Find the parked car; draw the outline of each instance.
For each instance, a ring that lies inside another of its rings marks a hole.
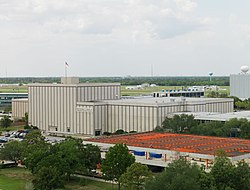
[[[8,138],[4,137],[3,137],[1,138],[0,139],[0,143],[4,143],[8,142]]]

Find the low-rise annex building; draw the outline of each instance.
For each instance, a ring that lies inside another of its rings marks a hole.
[[[25,113],[28,113],[28,100],[27,98],[25,99],[13,99],[12,102],[12,116],[13,120],[17,120],[22,119],[25,115]]]
[[[84,126],[84,120],[81,121],[84,127],[90,127],[100,132],[98,133],[108,132],[112,133],[119,129],[121,129],[128,132],[132,131],[143,132],[152,131],[156,126],[160,126],[168,114],[178,112],[193,112],[197,111],[212,112],[217,112],[224,113],[233,111],[233,100],[225,98],[226,99],[214,98],[184,98],[180,97],[172,98],[168,97],[156,98],[152,97],[148,98],[122,99],[116,100],[94,101],[90,102],[81,102],[77,103],[77,112],[85,118],[89,115],[92,122],[89,124]]]
[[[174,160],[178,159],[182,157],[192,162],[196,162],[198,165],[202,165],[208,168],[213,164],[215,157],[216,151],[224,151],[228,157],[233,163],[237,163],[238,161],[243,160],[250,165],[250,140],[234,138],[225,138],[206,136],[180,134],[166,133],[149,132],[147,133],[140,133],[121,135],[106,136],[86,139],[82,142],[85,144],[91,144],[99,146],[101,149],[103,158],[105,157],[105,153],[111,147],[118,143],[122,143],[127,145],[129,149],[131,154],[135,156],[137,162],[139,162],[143,164],[156,166],[165,167]]]
[[[232,119],[248,119],[246,120],[250,121],[250,111],[238,111],[236,112],[229,112],[225,113],[215,112],[181,112],[170,114],[169,117],[171,117],[174,115],[179,115],[183,114],[188,115],[193,115],[195,120],[204,121],[219,121],[224,122],[228,121]]]

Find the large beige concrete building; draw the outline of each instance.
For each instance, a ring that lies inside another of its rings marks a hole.
[[[24,101],[19,101],[13,102],[13,113],[21,115],[25,112],[19,109],[28,110],[29,116],[29,124],[37,127],[44,131],[52,133],[73,133],[91,135],[100,135],[105,132],[114,132],[120,129],[128,132],[133,131],[141,132],[152,131],[156,126],[160,126],[168,114],[179,112],[209,112],[224,113],[233,112],[233,99],[223,98],[195,98],[173,97],[137,97],[126,99],[122,99],[120,95],[120,84],[115,83],[109,84],[102,83],[100,84],[83,83],[79,84],[78,78],[68,79],[63,78],[62,84],[30,84],[28,87],[28,95],[28,108],[24,109]]]
[[[78,102],[89,102],[99,100],[120,99],[120,84],[99,84],[83,83],[69,84],[67,81],[67,84],[33,84],[29,85],[28,89],[29,99],[28,97],[29,105],[29,124],[36,126],[45,131],[71,133],[94,134],[94,129],[90,127],[92,122],[90,114],[85,115],[84,119],[85,125],[80,124],[79,121],[82,119],[79,115],[77,111],[77,106]]]

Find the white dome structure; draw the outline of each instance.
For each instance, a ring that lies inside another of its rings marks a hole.
[[[246,65],[242,66],[241,67],[241,72],[243,73],[247,73],[249,71],[249,67]]]

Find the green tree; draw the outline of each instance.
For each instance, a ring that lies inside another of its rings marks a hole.
[[[10,126],[12,122],[9,117],[5,115],[0,121],[1,126],[5,128],[9,127]]]
[[[170,131],[176,133],[182,133],[186,132],[186,133],[190,131],[192,127],[194,127],[198,125],[198,122],[195,120],[193,115],[182,114],[180,115],[175,115],[171,118],[167,118],[163,121],[162,125],[164,130],[166,131]],[[159,130],[159,129],[160,128],[156,129]]]
[[[22,154],[25,159],[25,164],[27,168],[31,170],[32,173],[34,173],[37,165],[41,160],[49,154],[50,154],[51,147],[52,145],[48,143],[45,142],[45,137],[42,135],[40,130],[34,130],[29,133],[26,136],[23,142],[24,149],[22,153]]]
[[[29,113],[25,112],[25,116],[22,118],[25,123],[26,126],[28,126],[28,114]]]
[[[126,172],[123,174],[121,176],[119,180],[122,185],[122,187],[125,187],[125,189],[132,190],[138,190],[145,189],[145,182],[148,178],[152,177],[152,173],[151,173],[146,165],[142,165],[141,163],[134,163],[129,167],[128,167]]]
[[[213,176],[209,173],[208,173],[203,169],[202,169],[199,176],[199,182],[201,189],[202,190],[216,190],[215,184]]]
[[[108,152],[106,153],[105,158],[102,163],[102,170],[104,177],[108,180],[113,180],[118,181],[118,189],[120,189],[120,183],[118,179],[120,178],[123,173],[125,173],[128,167],[135,162],[135,157],[129,153],[129,151],[126,145],[124,144],[117,144],[114,146],[109,148]]]
[[[59,168],[57,168],[53,166],[47,165],[48,166],[44,166],[37,172],[33,181],[33,184],[36,190],[54,190],[54,189],[63,187],[63,179],[62,175],[58,169]]]
[[[45,137],[42,135],[40,130],[33,130],[27,134],[24,140],[25,143],[26,141],[27,145],[29,145],[40,144],[38,145],[45,143]]]
[[[165,171],[158,175],[153,179],[151,179],[147,181],[145,186],[146,190],[161,190],[165,189],[174,190],[200,190],[201,188],[199,181],[200,174],[201,172],[200,168],[196,165],[192,165],[191,163],[186,161],[183,159],[178,159],[180,160],[176,160],[171,163],[166,167]]]
[[[100,149],[96,146],[90,145],[83,145],[81,139],[67,138],[63,141],[54,145],[49,144],[43,141],[44,139],[39,130],[35,130],[29,135],[27,139],[24,140],[25,148],[24,154],[26,159],[25,160],[27,166],[36,177],[37,175],[39,180],[43,173],[39,173],[41,169],[47,167],[48,165],[52,167],[54,173],[56,169],[57,174],[61,174],[56,177],[59,178],[63,178],[60,180],[70,179],[71,175],[79,171],[84,172],[82,173],[87,173],[91,170],[96,168],[97,163],[100,163],[101,159]]]
[[[234,188],[233,181],[234,176],[233,174],[235,167],[227,157],[223,151],[218,151],[216,154],[216,156],[214,164],[211,170],[211,176],[213,177],[215,184],[216,188],[219,190],[223,190],[227,188]]]
[[[250,169],[249,165],[245,162],[243,161],[239,161],[234,168],[232,177],[233,185],[234,189],[237,190],[250,190]]]
[[[94,145],[88,144],[83,146],[81,142],[81,150],[80,148],[81,153],[80,162],[82,162],[82,167],[84,167],[85,168],[81,171],[86,171],[88,174],[91,170],[96,169],[97,164],[100,164],[101,162],[101,152],[99,147]]]
[[[53,155],[57,155],[60,159],[63,159],[64,164],[61,165],[62,172],[66,174],[68,181],[70,178],[71,174],[72,174],[76,171],[79,166],[80,168],[79,162],[81,158],[79,148],[77,141],[72,138],[67,138],[62,142],[58,143],[54,145],[53,149],[54,149]]]
[[[22,160],[22,158],[23,144],[21,142],[17,141],[11,141],[13,142],[6,143],[4,147],[0,149],[0,159],[6,160],[10,160],[15,162],[15,164],[18,160]]]

